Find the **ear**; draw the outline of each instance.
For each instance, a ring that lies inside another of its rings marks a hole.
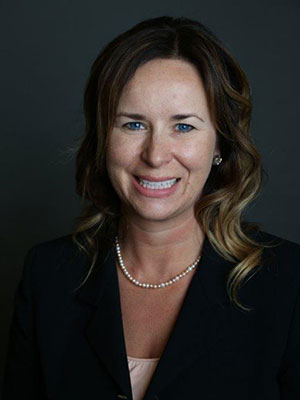
[[[220,148],[218,144],[219,143],[216,143],[214,153],[214,157],[217,156],[221,156],[221,153]]]
[[[218,166],[222,161],[222,157],[218,143],[216,143],[214,151],[213,160],[212,165],[214,165]]]
[[[214,157],[218,155],[218,156],[222,155],[220,153],[220,144],[219,146],[220,139],[220,135],[217,129],[215,127],[214,131],[215,137],[215,145],[213,157],[214,155]]]

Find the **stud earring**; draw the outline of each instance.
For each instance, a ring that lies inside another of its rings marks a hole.
[[[214,157],[213,161],[213,165],[217,165],[221,164],[222,160],[222,158],[221,157],[217,155],[217,156]]]

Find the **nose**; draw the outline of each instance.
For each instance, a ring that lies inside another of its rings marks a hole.
[[[143,161],[152,167],[157,168],[169,163],[173,156],[173,151],[172,146],[168,137],[164,137],[163,135],[152,134],[147,137],[145,141],[141,157]]]

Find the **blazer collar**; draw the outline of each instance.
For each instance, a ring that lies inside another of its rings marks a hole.
[[[225,260],[214,250],[206,236],[205,238],[202,251],[202,256],[189,286],[181,309],[171,335],[153,375],[144,398],[146,400],[151,398],[173,380],[195,360],[208,352],[226,331],[226,314],[230,304],[226,291],[225,285],[227,274],[233,264]],[[94,314],[87,327],[87,338],[99,358],[128,399],[132,399],[131,385],[130,381],[122,320],[118,279],[116,265],[115,252],[110,250],[104,262],[95,266],[95,271],[77,293],[78,299],[94,307]]]

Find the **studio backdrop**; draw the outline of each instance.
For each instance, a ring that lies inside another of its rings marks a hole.
[[[25,253],[34,244],[70,233],[79,210],[80,200],[75,193],[75,151],[84,129],[84,117],[82,107],[83,92],[91,64],[104,44],[117,35],[143,19],[164,15],[189,17],[204,23],[221,38],[245,71],[250,81],[254,106],[251,133],[261,153],[264,167],[269,177],[260,195],[247,212],[245,218],[260,224],[262,229],[287,239],[300,243],[299,192],[299,148],[300,144],[299,123],[299,64],[300,3],[295,0],[268,1],[254,0],[250,2],[214,0],[158,1],[145,2],[137,1],[123,1],[102,2],[94,0],[82,1],[57,0],[49,1],[15,1],[2,0],[0,4],[1,54],[1,207],[1,232],[0,236],[1,256],[1,324],[0,371],[1,379],[6,351],[9,326],[12,314],[13,297],[21,272]]]

